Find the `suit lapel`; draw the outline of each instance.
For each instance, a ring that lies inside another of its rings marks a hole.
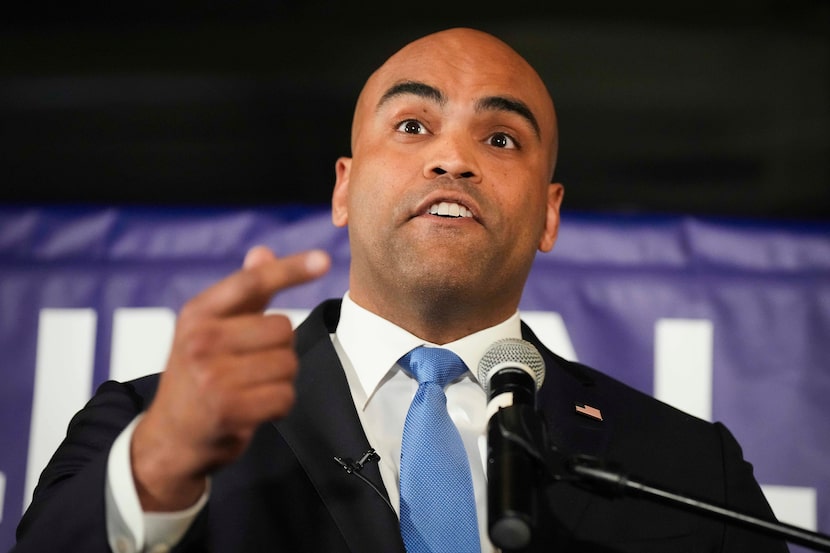
[[[356,412],[342,367],[330,339],[329,333],[335,329],[339,313],[339,302],[331,301],[318,306],[297,331],[297,349],[300,360],[300,369],[296,384],[297,400],[291,415],[275,424],[303,466],[350,547],[354,551],[404,551],[396,514],[387,504],[388,499],[376,462],[366,464],[359,474],[377,486],[377,491],[355,474],[349,474],[335,461],[335,457],[359,459],[370,447]]]
[[[543,413],[551,446],[555,446],[563,455],[584,454],[602,458],[608,447],[613,429],[613,407],[600,393],[592,376],[579,364],[570,362],[554,354],[544,346],[527,326],[523,325],[523,337],[535,345],[543,356],[546,368],[545,380],[538,396],[539,407]],[[591,494],[564,482],[556,482],[546,491],[552,516],[569,529],[576,528],[593,498]],[[577,410],[577,405],[592,407],[600,410],[603,421]]]

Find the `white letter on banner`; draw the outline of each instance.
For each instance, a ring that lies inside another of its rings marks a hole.
[[[28,505],[40,474],[57,447],[65,436],[67,425],[72,417],[88,400],[91,394],[96,324],[97,316],[93,309],[42,309],[40,313],[37,346],[34,389],[24,497],[24,510]]]
[[[2,472],[0,472],[0,523],[2,523],[3,517],[5,500],[6,478],[5,474]]]
[[[813,531],[817,531],[817,489],[808,487],[762,485],[762,489],[776,517],[780,521]]]
[[[712,415],[713,325],[711,321],[699,319],[661,319],[656,322],[655,338],[654,394],[656,398],[697,417],[710,421]]]
[[[570,361],[578,361],[576,353],[563,320],[560,314],[555,312],[535,311],[521,311],[521,318],[532,328],[539,338],[548,348],[562,357]]]
[[[712,418],[713,328],[711,321],[686,319],[662,319],[657,322],[655,330],[655,397],[695,416],[708,420]],[[815,531],[817,524],[817,496],[815,488],[763,485],[762,489],[776,516],[779,520]]]
[[[170,308],[156,307],[158,308],[117,308],[113,315],[113,327],[110,378],[122,382],[146,375],[163,371],[170,351],[174,332],[176,316]]]

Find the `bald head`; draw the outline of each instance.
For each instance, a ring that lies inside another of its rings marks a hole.
[[[398,94],[416,94],[443,102],[444,83],[462,83],[470,89],[480,91],[479,109],[514,111],[528,121],[549,154],[549,177],[553,173],[558,145],[558,133],[554,104],[544,83],[533,67],[509,45],[491,34],[468,28],[454,28],[427,35],[408,44],[394,54],[370,76],[359,96],[353,120],[352,135],[352,153],[359,156],[363,126],[368,117],[390,98]]]

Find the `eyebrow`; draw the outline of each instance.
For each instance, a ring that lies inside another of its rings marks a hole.
[[[538,122],[531,109],[523,102],[517,99],[501,96],[491,96],[480,99],[476,104],[476,111],[498,111],[511,112],[517,114],[523,118],[531,125],[535,132],[537,138],[541,138],[541,131]]]
[[[395,97],[410,94],[435,102],[441,105],[446,104],[446,99],[440,90],[430,85],[416,81],[405,81],[394,84],[381,96],[376,108],[380,108],[385,103]]]
[[[542,136],[539,124],[534,114],[527,104],[518,99],[502,96],[488,96],[477,101],[475,107],[476,111],[498,111],[514,113],[520,116],[528,122],[534,130],[538,139]],[[443,106],[447,100],[443,93],[437,88],[422,82],[409,80],[397,83],[388,88],[381,97],[376,106],[377,110],[394,97],[410,94],[436,103]]]

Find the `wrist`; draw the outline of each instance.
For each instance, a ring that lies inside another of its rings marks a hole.
[[[188,457],[192,457],[181,444],[173,445],[161,438],[163,434],[154,430],[150,421],[145,418],[136,427],[130,447],[130,459],[135,487],[143,512],[169,512],[183,510],[195,504],[204,493],[206,489],[207,476],[194,468],[194,464],[187,462]]]

